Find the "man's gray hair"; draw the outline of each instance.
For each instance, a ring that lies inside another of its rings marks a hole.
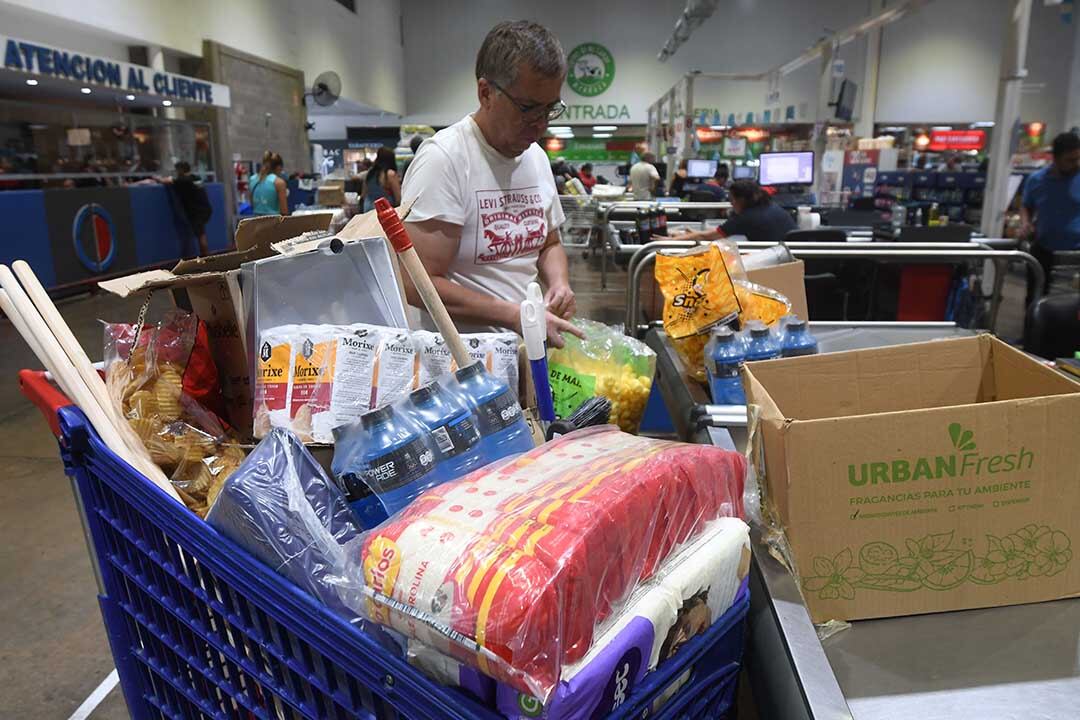
[[[484,78],[504,88],[510,87],[516,80],[520,68],[525,64],[544,77],[563,77],[567,71],[565,55],[559,40],[545,27],[533,21],[506,21],[496,25],[487,35],[477,55],[475,71],[477,79]]]

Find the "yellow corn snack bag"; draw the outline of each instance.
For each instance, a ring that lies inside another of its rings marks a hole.
[[[741,310],[722,254],[717,246],[711,244],[685,252],[659,253],[656,258],[655,278],[665,298],[663,317],[664,328],[669,337],[677,340],[705,332],[714,325],[733,319]]]
[[[791,304],[787,297],[772,289],[744,280],[734,281],[735,291],[741,305],[740,322],[745,323],[752,320],[759,320],[767,325],[771,326],[781,318],[791,312]]]

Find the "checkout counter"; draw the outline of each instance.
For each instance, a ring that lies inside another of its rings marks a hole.
[[[751,603],[746,667],[759,717],[763,720],[892,720],[900,718],[1002,720],[1080,718],[1080,598],[1016,606],[853,622],[850,626],[820,641],[792,574],[773,556],[756,528],[752,535]],[[688,376],[684,364],[662,329],[650,328],[644,338],[657,354],[656,387],[682,440],[744,450],[747,442],[745,413],[725,406],[709,406],[706,388]],[[950,323],[810,323],[823,353],[973,334]]]

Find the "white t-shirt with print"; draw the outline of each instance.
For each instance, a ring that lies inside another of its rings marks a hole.
[[[549,232],[560,227],[565,217],[559,201],[548,158],[536,143],[516,158],[507,158],[491,148],[471,115],[440,131],[422,144],[408,169],[403,182],[402,203],[415,200],[407,220],[417,222],[434,219],[461,226],[462,232],[458,253],[451,263],[446,277],[464,287],[513,302],[523,301],[528,283],[536,279],[539,253]],[[498,328],[457,323],[462,332],[490,331]],[[425,328],[434,329],[430,317],[422,313]]]
[[[655,166],[650,163],[644,161],[640,161],[631,167],[629,175],[632,193],[635,200],[647,200],[653,197],[653,184],[661,179]]]

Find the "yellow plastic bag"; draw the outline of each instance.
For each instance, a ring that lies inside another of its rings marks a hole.
[[[772,325],[782,317],[790,313],[792,308],[790,301],[787,297],[775,290],[744,280],[734,281],[736,295],[738,296],[741,308],[739,319],[742,325],[752,320],[759,320],[767,325]]]
[[[708,331],[711,327],[734,318],[740,309],[731,278],[721,252],[715,244],[676,253],[659,253],[656,258],[655,277],[665,299],[663,318],[664,328],[670,338],[680,339]]]

